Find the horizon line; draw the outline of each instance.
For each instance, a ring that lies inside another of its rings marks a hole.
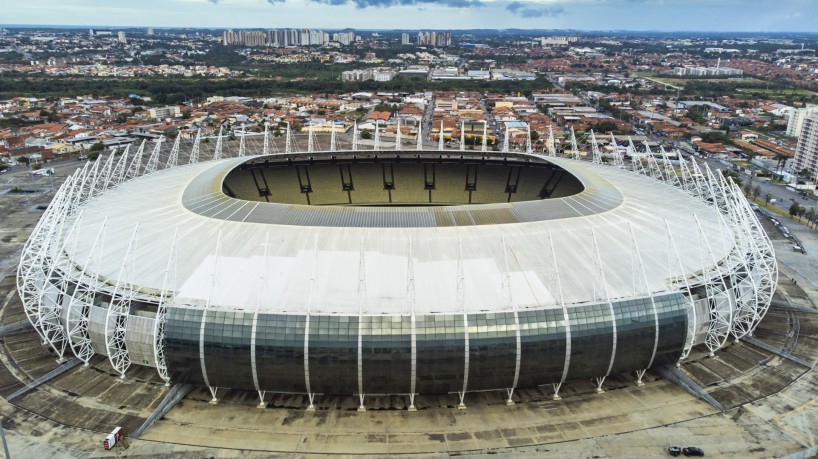
[[[554,31],[600,33],[608,32],[619,33],[664,33],[715,34],[759,34],[763,35],[776,34],[797,35],[801,34],[812,35],[818,35],[818,31],[792,31],[780,30],[758,31],[743,30],[731,31],[701,30],[671,30],[649,29],[599,29],[551,28],[542,29],[534,28],[416,28],[368,29],[349,27],[250,27],[210,26],[176,26],[126,25],[58,24],[11,24],[0,24],[4,28],[59,28],[73,30],[96,28],[123,29],[144,29],[151,28],[158,30],[188,29],[195,30],[226,30],[230,29],[241,30],[270,30],[274,29],[349,30],[372,32],[384,32],[436,30],[455,31],[514,31],[529,32]]]

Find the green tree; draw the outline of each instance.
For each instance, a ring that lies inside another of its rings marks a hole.
[[[797,214],[800,222],[802,221],[802,219],[806,212],[806,208],[803,206],[799,206]]]
[[[815,209],[811,207],[807,209],[804,216],[806,217],[807,221],[807,226],[810,227],[812,226],[815,216]]]
[[[361,138],[367,140],[372,139],[372,135],[370,131],[366,130],[361,132]]]
[[[790,207],[789,210],[789,214],[791,218],[794,218],[799,212],[801,206],[796,202],[793,202]]]
[[[765,196],[765,205],[769,205],[770,202],[772,198],[771,194],[767,193]]]
[[[100,152],[104,150],[104,145],[102,142],[98,142],[94,144],[93,144],[91,148],[90,149],[91,152]]]

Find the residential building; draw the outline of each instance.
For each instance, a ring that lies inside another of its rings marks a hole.
[[[404,45],[409,45],[410,43],[410,35],[407,33],[403,33],[401,39],[401,44]]]
[[[125,32],[121,31],[119,31],[118,34],[118,41],[123,44],[126,44],[127,42],[126,36]]]
[[[818,113],[804,119],[795,155],[795,172],[799,172],[804,169],[809,170],[811,176],[818,174]]]
[[[150,117],[156,119],[162,119],[172,117],[180,113],[179,107],[175,106],[166,106],[164,107],[158,107],[150,108],[149,111]]]
[[[786,135],[793,137],[799,137],[801,133],[803,124],[806,118],[817,113],[818,113],[818,105],[811,104],[807,104],[806,108],[802,108],[791,110],[787,127]]]

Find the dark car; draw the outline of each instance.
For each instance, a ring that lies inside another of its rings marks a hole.
[[[681,447],[677,446],[671,446],[669,447],[668,448],[668,452],[670,455],[675,457],[680,455],[682,450]]]
[[[697,447],[686,447],[682,449],[682,453],[686,456],[704,456],[704,454],[703,450]]]

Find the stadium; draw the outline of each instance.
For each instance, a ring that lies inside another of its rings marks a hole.
[[[96,354],[107,356],[114,371],[124,379],[133,365],[153,367],[166,383],[184,382],[209,388],[215,402],[221,389],[256,391],[263,406],[270,393],[306,394],[310,403],[320,394],[355,396],[363,409],[366,395],[405,395],[411,410],[417,394],[458,394],[461,406],[469,392],[505,391],[510,402],[516,388],[550,385],[556,399],[565,381],[594,380],[600,391],[607,376],[635,371],[639,379],[649,367],[677,364],[697,345],[715,353],[728,342],[751,334],[768,309],[778,276],[772,246],[740,189],[720,173],[662,155],[633,155],[628,163],[619,151],[605,158],[594,143],[585,155],[575,148],[558,157],[552,147],[541,153],[525,151],[450,150],[385,148],[378,145],[337,149],[334,134],[328,148],[319,151],[310,132],[308,148],[297,152],[288,131],[285,148],[275,152],[268,132],[231,141],[196,138],[131,147],[87,163],[63,184],[24,247],[18,271],[18,290],[27,315],[44,342],[60,356],[88,361]]]

